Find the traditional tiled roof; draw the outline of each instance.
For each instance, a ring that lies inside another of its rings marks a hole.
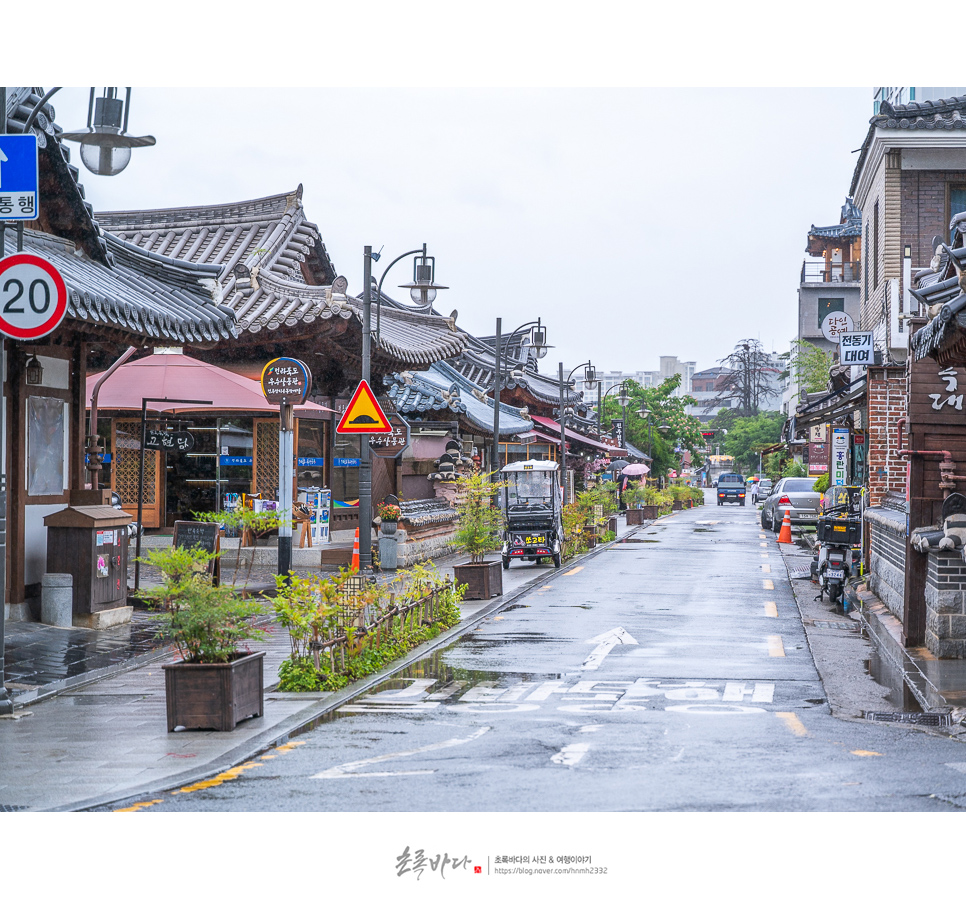
[[[156,210],[98,213],[98,220],[116,236],[162,255],[197,263],[222,266],[221,280],[225,304],[235,311],[242,335],[255,336],[266,341],[274,338],[277,330],[285,328],[303,334],[313,331],[319,323],[331,319],[354,320],[353,326],[361,327],[362,304],[359,299],[345,296],[345,280],[337,277],[316,225],[305,219],[301,185],[291,192],[254,200],[219,205]],[[380,340],[373,349],[395,364],[421,366],[458,354],[467,338],[442,317],[383,307]],[[360,327],[349,333],[332,331],[332,345],[340,347],[339,335],[347,335],[341,349],[349,356],[359,353]]]
[[[932,317],[929,322],[911,337],[910,344],[915,360],[933,356],[942,363],[961,362],[966,354],[966,316],[963,311],[966,306],[966,248],[962,229],[956,231],[954,247],[942,246],[943,251],[937,271],[920,272],[911,290],[913,295]]]
[[[496,356],[492,337],[488,343],[484,339],[469,337],[468,343],[460,356],[451,361],[454,368],[479,389],[485,392],[491,392],[495,383]],[[502,383],[503,395],[518,388],[526,391],[533,400],[548,406],[559,406],[559,384],[556,379],[544,376],[531,370],[531,357],[528,352],[520,359],[528,365],[520,377],[511,377],[505,374]],[[571,407],[582,400],[580,394],[565,387],[564,404]],[[509,362],[510,370],[517,366],[514,358]]]
[[[110,266],[94,260],[81,248],[57,236],[28,230],[24,234],[24,251],[49,259],[63,276],[68,292],[67,319],[56,335],[69,334],[72,321],[90,326],[105,326],[129,335],[132,344],[172,344],[193,343],[202,346],[228,339],[237,333],[233,312],[221,305],[216,269],[168,260],[163,261],[142,250],[106,237]],[[15,248],[15,230],[7,230],[5,238],[7,253]]]
[[[36,224],[42,231],[70,240],[83,247],[91,257],[106,264],[109,258],[106,244],[93,217],[93,207],[85,201],[77,167],[70,165],[70,148],[55,139],[61,129],[54,122],[55,110],[48,102],[37,114],[31,132],[37,137],[40,175],[39,216]],[[22,134],[30,113],[41,100],[44,90],[34,87],[7,87],[5,123],[0,122],[0,133]]]
[[[423,371],[397,373],[385,378],[389,396],[399,412],[405,415],[418,416],[433,412],[447,411],[464,416],[478,430],[493,433],[493,400],[447,363],[440,361]],[[500,435],[511,435],[529,431],[534,425],[524,410],[501,404],[500,413]]]
[[[933,101],[921,102],[913,102],[903,105],[893,105],[887,102],[881,102],[879,113],[870,120],[870,127],[860,150],[860,154],[854,172],[849,195],[854,195],[862,169],[875,133],[876,128],[890,129],[934,131],[939,130],[960,130],[966,128],[966,95]]]

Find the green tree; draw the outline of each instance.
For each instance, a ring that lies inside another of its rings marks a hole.
[[[698,465],[706,449],[699,422],[695,417],[687,414],[686,408],[697,404],[690,396],[675,397],[671,394],[681,383],[681,375],[673,375],[656,387],[644,388],[632,380],[625,381],[630,401],[626,408],[627,425],[625,436],[627,441],[652,457],[651,476],[666,476],[669,470],[678,466],[680,462],[674,449],[677,444],[692,452],[692,465]],[[602,409],[602,425],[609,426],[612,420],[624,418],[624,411],[618,401],[616,393],[605,397]],[[641,418],[637,412],[644,406],[651,414],[646,418]],[[664,435],[657,429],[666,424],[670,430]],[[651,424],[649,438],[648,420]]]
[[[821,348],[809,342],[800,339],[795,342],[797,347],[790,360],[791,368],[796,383],[799,389],[803,389],[810,393],[819,393],[824,391],[828,388],[830,368],[835,361],[835,353]]]
[[[720,422],[720,427],[725,427],[728,431],[724,444],[724,452],[734,457],[735,468],[745,472],[757,472],[761,450],[780,441],[784,418],[780,412],[769,411],[750,416],[742,416],[731,413],[720,413],[715,422]]]

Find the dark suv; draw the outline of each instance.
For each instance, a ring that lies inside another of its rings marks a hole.
[[[746,505],[746,483],[743,475],[736,473],[724,473],[719,476],[717,490],[717,502],[719,506],[726,502],[738,502],[742,505]]]

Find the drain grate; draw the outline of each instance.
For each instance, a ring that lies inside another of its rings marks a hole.
[[[841,629],[856,632],[859,630],[859,624],[851,621],[835,621],[805,620],[806,624],[814,627],[823,628]]]
[[[790,568],[789,573],[790,578],[794,579],[811,578],[811,566],[809,566]]]
[[[927,712],[923,713],[897,712],[866,712],[864,716],[866,720],[877,722],[886,722],[914,724],[936,727],[951,727],[953,723],[951,713]]]
[[[531,605],[519,604],[514,604],[506,607],[501,608],[499,612],[504,612],[513,610],[527,608]]]
[[[13,812],[26,811],[28,808],[28,806],[22,805],[10,805],[0,804],[0,813],[9,812]]]

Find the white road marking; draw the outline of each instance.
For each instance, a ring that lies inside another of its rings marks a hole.
[[[597,669],[608,654],[617,644],[640,644],[620,626],[615,628],[586,641],[590,644],[598,644],[594,650],[581,666],[582,670]]]
[[[591,732],[599,731],[598,730],[603,727],[601,724],[594,724],[582,726],[579,730],[580,733]]]
[[[465,738],[456,738],[408,751],[390,753],[354,762],[346,763],[321,772],[310,777],[320,779],[383,777],[406,775],[425,775],[435,773],[437,770],[422,770],[387,772],[355,772],[358,768],[391,760],[427,752],[449,748],[475,740],[491,729],[487,726],[480,729]]]
[[[944,764],[946,766],[963,773],[966,773],[966,763],[962,762],[952,762]]]
[[[746,689],[745,682],[727,682],[722,696],[722,701],[729,702],[741,702],[745,696],[751,696],[751,702],[762,703],[772,703],[775,686],[773,683],[763,683],[755,682],[753,689]]]
[[[589,749],[589,745],[585,743],[578,743],[565,746],[561,751],[551,757],[551,762],[562,765],[573,765],[580,761],[585,755]]]

